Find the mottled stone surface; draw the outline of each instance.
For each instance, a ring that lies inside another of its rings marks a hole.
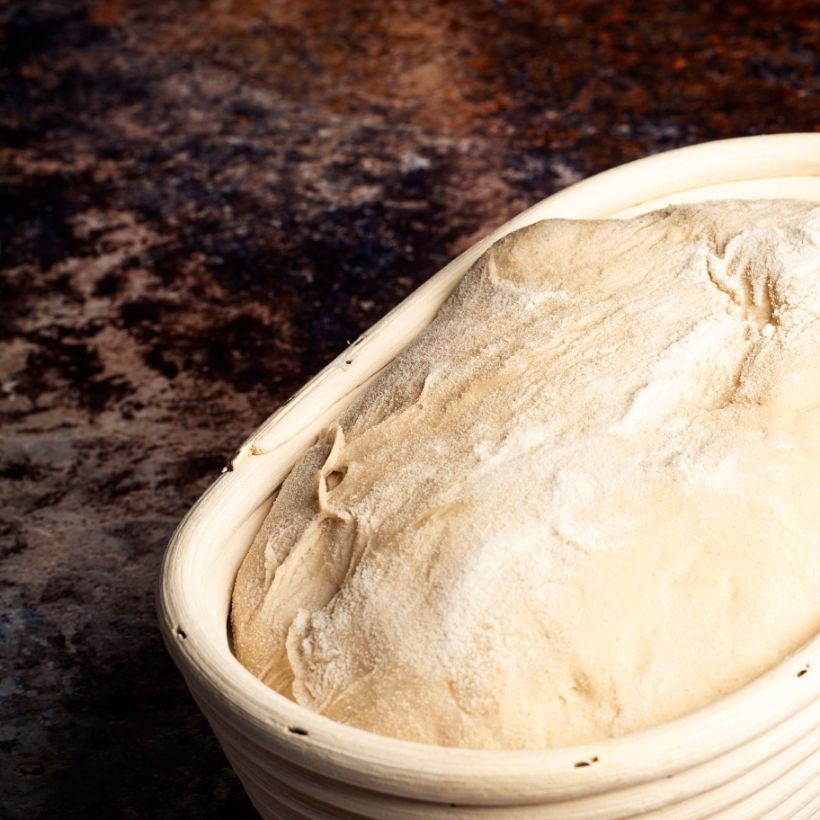
[[[0,534],[3,663],[0,681],[0,774],[4,817],[252,817],[246,798],[163,649],[155,624],[153,590],[162,549],[176,523],[245,436],[336,352],[472,240],[531,203],[584,176],[652,152],[725,136],[819,129],[820,25],[812,0],[712,3],[489,0],[461,3],[384,0],[30,0],[0,4]]]

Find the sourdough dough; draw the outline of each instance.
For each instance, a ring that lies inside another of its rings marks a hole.
[[[236,656],[262,681],[306,707],[369,731],[428,743],[480,748],[541,748],[615,736],[687,714],[754,679],[820,630],[820,208],[804,202],[761,202],[674,207],[627,221],[545,221],[503,238],[474,265],[431,325],[296,464],[239,572],[233,594],[232,625]]]

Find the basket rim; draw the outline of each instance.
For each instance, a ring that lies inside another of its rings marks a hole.
[[[275,458],[294,412],[319,384],[339,376],[343,364],[366,338],[369,345],[410,301],[424,298],[434,291],[448,292],[474,260],[502,235],[548,216],[597,218],[664,197],[742,180],[816,176],[820,201],[820,134],[778,134],[719,140],[660,153],[622,165],[581,181],[522,212],[459,256],[371,328],[266,421],[241,446],[228,471],[213,483],[180,523],[166,550],[159,576],[157,602],[160,626],[166,645],[204,711],[226,715],[248,737],[271,753],[346,782],[426,800],[443,789],[489,805],[509,799],[523,804],[547,796],[591,794],[670,776],[740,748],[820,697],[820,634],[764,675],[734,693],[677,720],[615,738],[569,747],[532,750],[481,750],[435,746],[376,735],[316,714],[268,688],[247,671],[228,649],[224,633],[218,638],[202,623],[192,578],[203,576],[203,550],[219,550],[210,539],[221,510],[242,496],[252,498],[250,508],[260,521],[273,486],[259,488],[271,469],[262,463]],[[257,451],[267,459],[250,458]]]

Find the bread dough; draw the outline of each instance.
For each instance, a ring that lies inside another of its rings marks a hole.
[[[684,715],[738,688],[766,671],[820,630],[820,208],[807,202],[757,201],[674,207],[626,221],[544,221],[502,238],[475,264],[431,324],[294,466],[237,576],[231,623],[236,656],[260,680],[312,710],[372,732],[428,743],[478,748],[538,748],[616,736]]]

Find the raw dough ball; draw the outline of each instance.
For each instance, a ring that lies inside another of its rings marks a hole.
[[[265,683],[316,712],[374,732],[422,742],[480,748],[527,748],[563,745],[614,736],[682,716],[742,686],[777,663],[820,630],[820,209],[806,202],[762,202],[675,207],[627,221],[545,221],[505,237],[474,265],[432,324],[299,461],[283,486],[236,579],[232,613],[234,647],[239,660]]]

